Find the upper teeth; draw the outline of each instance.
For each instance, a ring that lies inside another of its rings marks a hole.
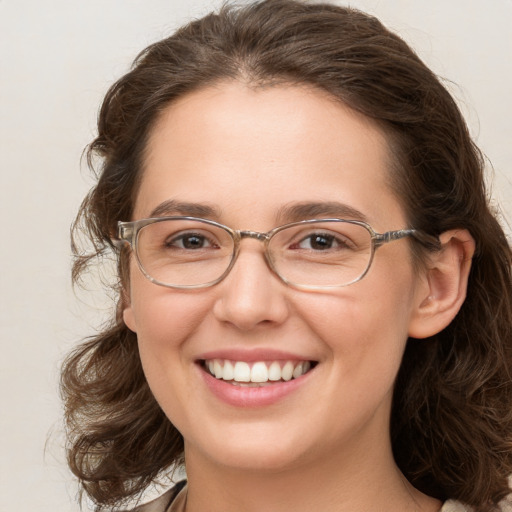
[[[240,361],[233,362],[233,361],[219,359],[205,360],[205,364],[211,374],[218,379],[243,383],[264,383],[270,381],[288,381],[293,378],[297,378],[309,371],[311,365],[309,361],[294,362],[290,361],[282,362],[277,361],[269,362],[260,361],[251,363]]]

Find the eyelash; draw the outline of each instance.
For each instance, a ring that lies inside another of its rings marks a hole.
[[[203,249],[218,246],[213,241],[204,235],[197,233],[190,232],[192,233],[183,233],[178,235],[174,235],[171,239],[167,238],[165,241],[165,246],[168,248],[177,248],[182,250],[186,250]],[[188,248],[184,246],[185,244],[183,243],[185,239],[195,238],[201,239],[201,247],[197,248]],[[183,247],[178,247],[177,242],[181,242],[183,245]],[[204,242],[208,242],[208,247],[203,247]]]

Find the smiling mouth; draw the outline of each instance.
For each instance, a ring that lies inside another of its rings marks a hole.
[[[280,382],[286,382],[300,377],[312,370],[317,363],[314,361],[257,361],[253,362],[235,361],[220,359],[201,360],[200,362],[204,370],[216,379],[225,381],[235,386],[248,387],[258,387],[274,385]]]

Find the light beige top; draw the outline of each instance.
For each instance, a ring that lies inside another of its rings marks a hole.
[[[187,493],[187,486],[185,486],[179,493],[167,509],[166,508],[172,493],[172,489],[153,501],[144,505],[132,512],[185,512],[186,499]],[[466,507],[460,503],[450,500],[445,503],[439,512],[471,512],[470,508]],[[512,512],[512,507],[505,505],[502,509],[503,512]]]

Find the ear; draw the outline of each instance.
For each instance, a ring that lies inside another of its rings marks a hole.
[[[415,338],[425,338],[436,334],[449,325],[460,309],[466,297],[467,285],[472,259],[475,249],[475,242],[470,233],[466,229],[447,231],[440,236],[441,250],[431,255],[426,265],[425,274],[418,288],[415,300],[414,309],[409,327],[409,336]]]
[[[123,320],[126,326],[132,331],[136,333],[137,332],[136,325],[135,317],[131,302],[130,296],[130,292],[125,287],[122,292],[122,298],[121,296],[122,304],[122,314]]]

